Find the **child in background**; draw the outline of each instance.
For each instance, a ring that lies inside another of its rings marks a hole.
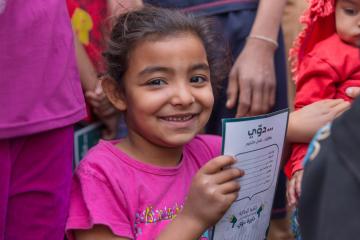
[[[295,59],[294,64],[296,88],[295,108],[298,109],[322,99],[328,99],[341,98],[347,101],[351,100],[346,94],[346,88],[360,86],[360,70],[359,57],[360,35],[360,0],[328,0],[324,1],[314,0],[309,3],[309,9],[305,14],[303,19],[307,26],[300,35],[291,54]],[[307,151],[308,144],[302,143],[294,145],[290,159],[285,167],[285,171],[290,180],[287,191],[288,201],[290,205],[295,205],[301,193],[301,183],[303,171],[302,161]]]
[[[129,11],[133,8],[141,4],[134,1],[98,0],[99,1],[77,0],[67,0],[67,5],[75,35],[77,36],[76,47],[77,62],[83,87],[88,104],[89,102],[87,123],[94,120],[92,113],[103,122],[106,128],[103,132],[102,137],[106,139],[112,139],[116,136],[118,121],[120,115],[108,100],[102,90],[100,77],[105,73],[105,64],[102,55],[105,45],[106,39],[110,31],[111,23],[110,21],[113,16],[122,12]],[[123,129],[122,133],[127,132]]]
[[[128,137],[114,141],[102,141],[90,151],[77,168],[73,181],[70,211],[66,229],[70,239],[160,239],[208,239],[207,229],[217,222],[236,198],[240,186],[236,179],[245,174],[241,170],[227,167],[235,161],[231,156],[221,156],[221,137],[198,134],[208,121],[214,103],[213,90],[217,81],[226,73],[223,51],[216,42],[217,33],[212,32],[207,21],[177,12],[158,8],[146,7],[140,10],[128,13],[119,17],[114,26],[106,55],[109,77],[103,81],[104,90],[109,99],[118,110],[124,113],[128,129]]]

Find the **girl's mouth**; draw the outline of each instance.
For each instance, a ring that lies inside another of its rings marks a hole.
[[[186,114],[186,115],[170,116],[164,117],[162,117],[160,118],[166,121],[175,122],[182,122],[189,121],[191,119],[196,115],[194,114]]]

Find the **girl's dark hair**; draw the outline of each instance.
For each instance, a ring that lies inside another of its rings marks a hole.
[[[223,80],[227,75],[229,71],[229,60],[227,48],[222,40],[221,35],[213,30],[216,28],[212,20],[193,16],[194,15],[187,15],[179,11],[155,7],[147,5],[138,10],[129,12],[122,15],[117,18],[111,32],[108,47],[104,54],[108,68],[108,73],[112,78],[116,80],[120,88],[122,88],[122,78],[128,67],[128,62],[130,54],[137,44],[145,40],[155,40],[181,33],[191,33],[199,37],[205,48],[210,69],[211,80],[214,90],[220,86],[219,81]]]

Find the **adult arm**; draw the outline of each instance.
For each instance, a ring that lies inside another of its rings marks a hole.
[[[98,78],[96,70],[84,48],[84,47],[75,36],[75,44],[77,64],[79,72],[81,82],[83,90],[85,93],[86,101],[90,104],[93,111],[100,119],[104,123],[106,127],[105,131],[103,133],[103,137],[106,139],[112,139],[116,136],[118,117],[119,119],[119,114],[116,110],[111,104],[108,100],[102,89],[101,84],[101,80]]]
[[[80,42],[76,36],[76,34],[74,31],[74,36],[76,55],[77,64],[80,76],[81,83],[84,92],[90,91],[94,91],[97,85],[98,79],[96,71],[83,46]]]
[[[286,0],[260,0],[259,6],[257,12],[256,18],[248,39],[243,50],[236,60],[231,70],[229,77],[229,83],[227,91],[228,99],[226,106],[231,109],[238,103],[236,116],[255,115],[268,112],[275,103],[275,93],[276,85],[274,61],[274,54],[276,49],[276,45],[272,41],[276,42],[281,22],[283,10],[285,6]],[[270,41],[263,39],[271,39]]]
[[[95,114],[101,118],[105,118],[114,113],[114,109],[103,92],[100,79],[99,79],[95,68],[86,52],[84,47],[75,36],[75,44],[77,64],[79,72],[81,82],[87,101],[91,105],[94,110]]]
[[[306,143],[310,142],[312,138],[319,129],[327,123],[331,121],[344,112],[350,108],[350,103],[342,99],[325,99],[308,105],[300,109],[290,113],[289,120],[287,135],[287,141],[292,142]],[[356,88],[359,90],[360,95],[360,88]]]

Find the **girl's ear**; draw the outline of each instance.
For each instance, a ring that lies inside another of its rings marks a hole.
[[[127,107],[127,106],[124,95],[121,91],[118,85],[114,79],[109,76],[104,76],[102,79],[102,87],[104,92],[109,100],[113,105],[114,107],[120,111],[125,111]]]

